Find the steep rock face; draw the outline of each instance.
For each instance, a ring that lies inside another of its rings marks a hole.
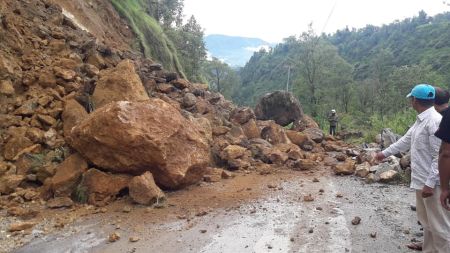
[[[160,99],[153,99],[145,102],[127,102],[123,101],[109,104],[89,115],[89,117],[72,129],[73,147],[85,157],[98,166],[113,172],[136,174],[140,174],[146,171],[152,172],[156,182],[163,187],[175,189],[199,181],[203,176],[204,170],[210,161],[209,146],[205,136],[201,134],[197,126],[183,117],[174,107]]]
[[[302,108],[300,103],[291,93],[283,91],[277,91],[268,94],[261,98],[255,109],[256,118],[260,120],[273,120],[280,125],[285,126],[302,118],[303,114]]]
[[[101,71],[99,75],[100,77],[92,97],[95,108],[97,109],[111,102],[120,101],[144,101],[149,99],[144,87],[139,77],[136,73],[133,63],[129,60],[125,60],[121,62],[114,68]]]

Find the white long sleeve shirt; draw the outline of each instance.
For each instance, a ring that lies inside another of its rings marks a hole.
[[[434,134],[437,130],[442,117],[433,107],[432,107],[417,115],[416,121],[406,134],[395,143],[390,146],[382,152],[386,157],[402,152],[405,152],[411,149],[411,188],[419,190],[423,189],[424,185],[433,188],[439,184],[438,159],[438,155],[441,142]]]

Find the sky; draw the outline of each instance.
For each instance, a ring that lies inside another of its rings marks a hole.
[[[396,20],[400,20],[417,15],[419,11],[423,10],[430,16],[450,10],[449,6],[442,0],[184,0],[184,11],[186,18],[193,15],[205,30],[205,34],[219,34],[260,38],[270,42],[281,42],[283,38],[294,35],[298,35],[307,30],[308,24],[312,22],[316,33],[332,33],[347,26],[351,28],[362,28],[368,24],[377,25],[388,24]]]

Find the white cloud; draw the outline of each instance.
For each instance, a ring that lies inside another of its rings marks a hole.
[[[195,15],[201,26],[205,28],[207,34],[221,34],[261,38],[267,41],[274,42],[280,42],[283,38],[293,35],[297,35],[306,30],[309,23],[313,22],[315,30],[319,33],[323,31],[329,33],[347,27],[363,28],[366,24],[381,25],[417,15],[420,10],[424,10],[427,14],[432,15],[450,10],[441,0],[318,0],[201,0],[184,0],[186,16]],[[329,23],[325,24],[331,12]],[[334,5],[334,9],[331,14]]]
[[[248,51],[255,52],[262,50],[260,49],[265,49],[266,51],[270,49],[270,46],[266,45],[260,45],[262,46],[254,47],[245,47],[244,49]]]

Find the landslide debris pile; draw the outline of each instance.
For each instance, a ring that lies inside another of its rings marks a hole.
[[[277,98],[262,99],[260,103],[275,101],[276,105],[258,105],[258,121],[252,108],[234,106],[220,94],[209,91],[206,85],[193,83],[163,69],[161,65],[132,52],[118,50],[97,42],[95,37],[80,29],[68,18],[63,15],[60,7],[47,0],[7,0],[0,3],[0,163],[0,190],[2,204],[9,208],[38,199],[45,200],[48,207],[72,206],[72,200],[102,206],[127,192],[136,203],[149,205],[165,197],[161,189],[179,189],[203,180],[213,182],[233,176],[232,171],[256,171],[260,173],[270,173],[276,169],[311,170],[320,166],[333,168],[337,174],[354,174],[356,160],[349,158],[358,156],[359,152],[351,149],[343,142],[324,135],[315,122],[303,113],[299,103],[289,93],[273,95],[284,98],[284,104]],[[294,121],[294,130],[286,129],[263,115],[273,115],[269,108],[274,108],[280,124],[288,124]],[[277,106],[288,106],[290,115],[283,115]]]

